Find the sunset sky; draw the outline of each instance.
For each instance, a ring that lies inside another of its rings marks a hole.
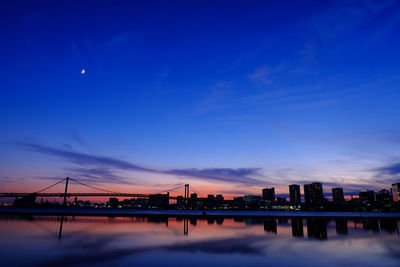
[[[338,185],[348,193],[365,189],[380,190],[400,180],[400,1],[100,1],[0,1],[0,192],[35,191],[68,176],[95,186],[115,191],[141,193],[157,192],[189,183],[192,191],[203,195],[221,193],[228,196],[262,192],[260,188],[274,186],[277,193],[288,193],[288,184],[321,181],[325,192]]]

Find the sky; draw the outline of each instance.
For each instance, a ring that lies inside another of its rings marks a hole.
[[[188,183],[193,191],[201,195],[222,193],[227,196],[261,193],[261,187],[275,187],[278,194],[288,193],[288,185],[321,181],[326,193],[333,187],[343,187],[348,194],[366,189],[378,190],[400,181],[400,51],[400,1],[41,1],[6,1],[0,1],[0,192],[36,191],[68,176],[94,186],[120,192],[156,192]]]

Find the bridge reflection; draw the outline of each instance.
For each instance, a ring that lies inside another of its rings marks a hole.
[[[377,233],[382,232],[399,235],[400,229],[400,221],[389,219],[347,219],[343,218],[337,219],[311,218],[247,218],[239,217],[231,218],[199,216],[186,217],[182,216],[177,217],[159,216],[110,217],[56,216],[22,216],[10,215],[8,216],[0,216],[0,220],[4,220],[17,218],[29,221],[43,230],[56,237],[60,240],[66,236],[93,230],[106,224],[112,224],[119,229],[119,225],[123,225],[129,229],[136,226],[140,229],[144,225],[163,225],[173,231],[177,230],[181,227],[184,229],[175,233],[178,235],[189,236],[189,226],[193,227],[193,231],[206,228],[218,226],[227,227],[263,227],[265,234],[282,235],[287,235],[289,232],[293,238],[304,238],[305,236],[309,239],[326,240],[334,235],[348,235],[350,231],[369,231]]]

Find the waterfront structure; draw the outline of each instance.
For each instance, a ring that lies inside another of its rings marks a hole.
[[[382,208],[387,207],[388,209],[391,205],[392,201],[392,197],[389,192],[389,191],[385,189],[381,189],[376,195],[376,201],[378,205]]]
[[[306,204],[314,206],[316,205],[320,205],[322,204],[324,200],[322,184],[318,182],[313,182],[315,183],[304,185],[304,192],[305,200]]]
[[[396,183],[392,184],[392,189],[393,201],[395,202],[399,202],[400,200],[400,183]]]
[[[291,204],[300,204],[301,202],[300,185],[294,184],[290,185],[289,184],[290,201]]]
[[[311,204],[312,187],[311,184],[305,184],[304,187],[304,196],[305,202],[307,205]]]
[[[275,192],[274,187],[270,188],[266,188],[262,189],[262,197],[263,199],[268,201],[273,202],[275,201]]]
[[[276,199],[274,187],[262,189],[262,196],[258,195],[248,195],[227,200],[220,194],[215,196],[211,194],[206,197],[198,197],[197,193],[192,193],[189,199],[189,184],[180,186],[185,188],[185,197],[181,196],[170,196],[168,192],[165,194],[144,194],[122,193],[111,192],[107,190],[97,189],[108,193],[80,193],[70,192],[69,182],[74,182],[88,187],[93,189],[93,187],[70,178],[66,178],[35,193],[0,193],[0,197],[16,198],[13,204],[16,207],[28,207],[38,206],[42,207],[57,206],[61,205],[58,203],[40,202],[40,204],[35,202],[35,197],[55,197],[59,196],[64,198],[75,197],[74,203],[66,202],[63,206],[103,208],[141,208],[164,209],[210,209],[215,210],[238,209],[261,210],[334,210],[343,209],[347,211],[400,211],[399,200],[400,202],[399,191],[400,183],[392,184],[391,190],[383,189],[377,193],[369,190],[359,192],[359,198],[354,198],[347,202],[344,199],[343,188],[332,188],[332,205],[324,198],[322,184],[318,182],[304,185],[304,193],[306,205],[300,205],[301,201],[300,186],[295,184],[289,186],[290,202],[282,195]],[[78,197],[109,196],[114,196],[106,203],[95,203],[78,201]],[[62,192],[43,192],[52,187],[65,181],[65,189],[63,188]],[[132,198],[119,201],[118,197],[134,197]],[[170,204],[170,199],[177,200]],[[0,206],[6,206],[11,204],[7,203]]]
[[[366,190],[359,192],[359,198],[362,203],[367,204],[375,204],[376,200],[376,195],[374,191],[372,190]]]
[[[333,202],[336,204],[340,204],[344,201],[344,197],[343,188],[332,188],[332,194]]]
[[[149,195],[149,208],[155,208],[164,209],[168,209],[169,205],[169,193],[165,194],[153,194]]]

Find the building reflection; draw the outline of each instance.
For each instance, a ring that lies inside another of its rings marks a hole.
[[[276,219],[269,218],[264,220],[264,231],[266,232],[275,233],[276,235],[277,231],[277,226]]]
[[[398,221],[397,222],[397,234],[400,235],[400,220]]]
[[[189,222],[188,224],[189,220],[188,218],[184,218],[184,235],[185,235],[187,236],[189,232]]]
[[[212,228],[219,226],[222,232],[226,226],[228,230],[233,224],[236,227],[243,227],[254,226],[259,229],[264,228],[264,232],[278,234],[278,228],[280,228],[279,232],[284,235],[288,230],[290,236],[290,226],[291,228],[293,237],[300,238],[305,236],[305,230],[304,223],[306,223],[307,237],[311,239],[324,240],[328,240],[327,228],[332,219],[314,218],[303,218],[295,217],[288,219],[266,217],[247,217],[235,218],[213,217],[209,216],[205,217],[189,217],[179,216],[175,217],[159,216],[140,216],[128,218],[108,217],[98,218],[94,217],[48,216],[26,216],[24,219],[32,222],[61,240],[64,236],[84,231],[91,228],[90,223],[113,223],[117,228],[119,223],[126,224],[138,224],[159,225],[155,227],[171,227],[175,229],[179,229],[180,233],[186,236],[189,236],[189,225],[196,226],[196,229],[208,232],[213,232]],[[335,223],[336,235],[340,236],[350,235],[358,230],[377,233],[384,232],[391,235],[399,235],[400,229],[400,221],[393,219],[353,218],[349,219],[345,218],[337,218],[333,219]]]
[[[190,220],[190,224],[195,226],[196,224],[197,226],[197,218],[193,217],[191,217]]]
[[[335,220],[336,228],[336,233],[339,235],[346,235],[348,234],[348,230],[347,219],[344,219],[340,218]]]
[[[292,232],[292,236],[297,237],[302,237],[304,236],[303,225],[303,219],[301,218],[292,218],[291,220]]]
[[[393,220],[387,219],[384,219],[380,220],[380,225],[381,229],[382,229],[386,232],[391,234],[395,234],[399,235],[399,226],[398,222],[397,222]]]
[[[61,216],[60,224],[58,238],[60,241],[62,237],[62,231],[64,219],[64,216]]]
[[[365,220],[363,223],[363,228],[365,231],[380,232],[380,227],[379,220]]]
[[[321,240],[327,240],[327,221],[323,219],[315,218],[311,218],[307,219],[307,230],[308,238],[313,238]]]

